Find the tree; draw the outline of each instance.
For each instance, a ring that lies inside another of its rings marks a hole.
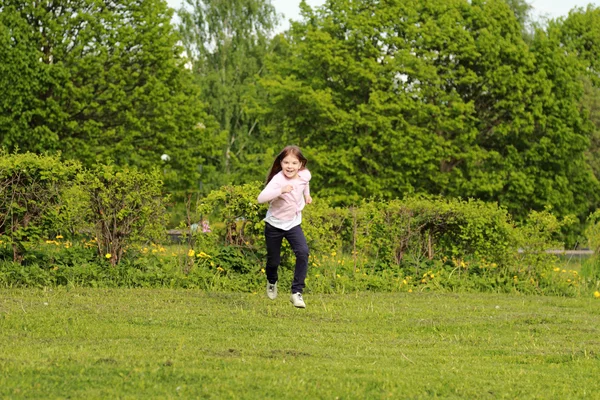
[[[584,85],[584,95],[581,101],[581,106],[589,115],[590,119],[594,125],[590,146],[587,152],[588,161],[594,171],[596,177],[600,180],[600,8],[591,5],[586,8],[574,8],[566,18],[552,22],[548,29],[553,31],[555,35],[559,36],[561,45],[581,62],[581,70],[578,75]]]
[[[210,140],[213,134],[213,123],[206,113],[190,74],[184,67],[185,60],[180,56],[182,49],[177,46],[178,37],[170,23],[172,12],[163,0],[125,0],[117,2],[106,0],[19,1],[3,0],[0,14],[0,54],[3,60],[0,71],[0,145],[12,150],[40,152],[61,150],[64,157],[79,160],[86,166],[111,160],[121,165],[133,165],[146,169],[158,165],[162,154],[170,155],[169,167],[174,173],[166,178],[171,189],[195,186],[199,177],[198,166],[211,151]]]
[[[266,107],[283,142],[295,142],[304,146],[315,171],[314,188],[339,203],[349,203],[368,196],[399,197],[415,192],[498,201],[519,219],[525,218],[530,209],[541,210],[549,204],[559,216],[574,213],[580,216],[595,202],[598,185],[583,161],[590,133],[585,117],[577,106],[582,87],[568,76],[577,69],[575,58],[560,53],[558,42],[539,39],[534,53],[523,39],[522,28],[513,11],[504,1],[448,1],[390,2],[347,0],[330,0],[315,12],[303,3],[304,22],[294,23],[278,55],[269,62],[270,74],[260,81],[268,93]]]
[[[201,97],[208,105],[208,111],[216,117],[225,140],[221,142],[222,148],[222,157],[218,164],[225,175],[225,181],[242,181],[255,174],[258,168],[262,176],[265,170],[262,153],[265,143],[261,143],[259,117],[254,111],[257,100],[261,95],[257,90],[256,80],[263,72],[263,60],[268,50],[269,40],[277,20],[274,8],[268,0],[186,0],[187,7],[182,7],[178,13],[181,19],[179,29],[196,78],[201,86]]]

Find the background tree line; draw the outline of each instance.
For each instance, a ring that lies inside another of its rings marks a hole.
[[[522,0],[421,0],[417,1],[329,0],[317,10],[301,4],[303,20],[281,34],[272,34],[279,17],[268,0],[186,0],[175,19],[164,0],[0,0],[0,145],[10,152],[61,153],[63,158],[77,160],[85,166],[108,162],[148,169],[159,166],[167,188],[180,209],[187,194],[204,194],[224,184],[262,180],[269,164],[280,147],[293,142],[304,148],[314,174],[313,192],[337,205],[347,205],[369,197],[390,199],[416,193],[479,199],[504,205],[516,220],[549,206],[558,217],[576,216],[581,225],[600,202],[600,95],[599,90],[600,8],[573,9],[569,16],[540,25],[528,17],[530,6]],[[563,232],[570,245],[575,244],[580,225]]]

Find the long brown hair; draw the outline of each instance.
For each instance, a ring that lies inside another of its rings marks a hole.
[[[282,170],[281,163],[284,158],[290,155],[297,157],[301,164],[300,169],[304,169],[308,160],[302,153],[299,147],[294,145],[290,145],[285,147],[278,155],[275,159],[266,180],[266,185],[270,182],[274,176]]]

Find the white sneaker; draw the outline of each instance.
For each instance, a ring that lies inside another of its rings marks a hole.
[[[293,293],[291,296],[290,300],[295,307],[300,308],[305,308],[306,306],[304,300],[303,302],[302,294],[300,293]]]
[[[277,283],[272,284],[268,282],[267,283],[266,291],[269,299],[274,300],[277,298]]]

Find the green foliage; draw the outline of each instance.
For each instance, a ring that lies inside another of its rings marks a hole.
[[[414,192],[452,197],[473,198],[502,204],[517,221],[526,220],[529,210],[542,211],[548,204],[560,218],[573,214],[582,221],[599,200],[597,194],[600,188],[585,159],[591,128],[585,111],[578,106],[583,89],[578,79],[580,66],[573,54],[566,54],[555,34],[539,32],[529,45],[523,40],[522,27],[505,1],[480,1],[360,2],[345,0],[328,2],[315,11],[305,6],[303,22],[293,24],[289,34],[278,42],[277,50],[269,61],[270,74],[261,79],[261,85],[269,95],[265,110],[274,143],[301,143],[313,166],[315,192],[337,204],[349,205],[374,195],[387,199],[401,198]]]
[[[37,243],[42,236],[52,230],[56,222],[55,216],[65,207],[64,198],[64,193],[70,186],[75,175],[80,169],[79,164],[74,162],[63,162],[56,156],[44,156],[31,153],[17,154],[8,154],[0,151],[0,237],[2,241],[11,244],[13,251],[13,261],[22,262],[25,252],[25,243],[30,242]]]
[[[210,139],[216,131],[213,120],[204,111],[197,88],[181,57],[182,49],[177,44],[179,38],[171,25],[172,12],[163,0],[125,0],[118,3],[90,0],[70,2],[51,2],[44,5],[32,0],[22,1],[4,0],[0,17],[0,53],[3,61],[0,67],[0,146],[39,153],[61,150],[64,157],[78,160],[86,166],[111,160],[120,165],[129,165],[148,170],[160,163],[162,153],[169,155],[166,183],[171,190],[188,190],[195,187],[201,175],[197,168],[211,150]]]
[[[257,90],[256,79],[264,73],[264,59],[268,51],[270,37],[277,21],[274,6],[267,0],[235,0],[231,1],[211,0],[187,0],[178,12],[181,22],[178,27],[193,73],[201,89],[200,96],[207,105],[208,110],[219,123],[220,133],[211,138],[215,150],[208,161],[222,176],[221,180],[223,184],[232,182],[239,183],[254,179],[266,169],[263,154],[267,144],[261,140],[261,132],[256,104],[265,94]]]
[[[162,240],[164,236],[165,210],[164,205],[166,200],[163,196],[161,175],[159,171],[144,172],[133,168],[120,168],[113,165],[101,165],[78,175],[78,183],[87,197],[88,206],[86,214],[94,229],[99,256],[108,258],[113,266],[119,263],[127,246],[133,243],[142,242],[149,240]]]

